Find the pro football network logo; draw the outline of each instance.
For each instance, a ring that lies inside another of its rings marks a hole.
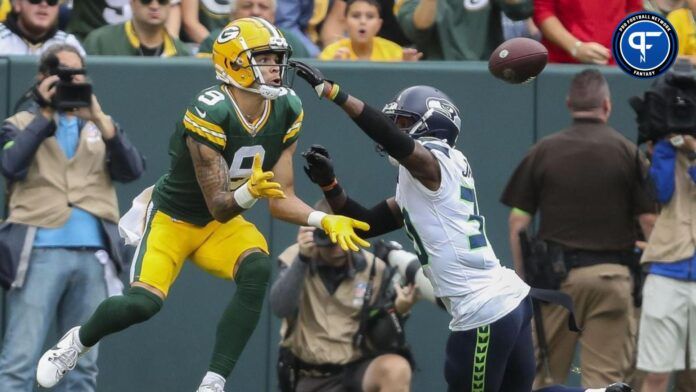
[[[650,78],[655,77],[669,69],[676,59],[678,51],[678,40],[673,27],[666,19],[656,14],[644,11],[631,14],[621,21],[614,32],[612,41],[613,53],[616,63],[629,75],[639,78]]]

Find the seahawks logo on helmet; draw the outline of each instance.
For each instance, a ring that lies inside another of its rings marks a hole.
[[[435,97],[431,97],[426,100],[426,106],[431,109],[445,116],[449,119],[459,128],[461,124],[461,120],[457,109],[452,103],[444,99]]]
[[[231,26],[221,31],[217,39],[217,42],[222,44],[238,37],[240,33],[240,28],[237,26]]]

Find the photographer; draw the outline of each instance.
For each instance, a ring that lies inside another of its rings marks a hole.
[[[113,181],[128,182],[136,179],[145,171],[143,158],[129,141],[123,132],[102,109],[84,76],[84,60],[74,47],[62,44],[49,47],[40,58],[38,81],[33,91],[36,105],[5,120],[0,129],[0,169],[8,184],[8,217],[0,229],[0,282],[6,291],[7,321],[0,359],[0,389],[4,392],[23,392],[33,390],[35,369],[49,328],[55,320],[61,333],[71,326],[83,323],[107,294],[118,294],[120,282],[117,277],[124,263],[121,257],[117,225],[119,210]],[[77,366],[64,385],[74,391],[95,391],[97,375],[97,350],[93,349]]]
[[[659,392],[666,391],[672,371],[696,369],[696,361],[693,356],[696,351],[696,324],[693,319],[696,308],[692,295],[696,287],[696,277],[693,272],[696,265],[696,233],[694,229],[696,205],[696,139],[690,135],[675,135],[671,134],[655,144],[650,174],[662,209],[651,234],[641,262],[650,264],[643,291],[643,303],[639,331],[637,368],[647,372],[641,390],[647,392]],[[690,358],[687,363],[687,350]]]
[[[272,310],[276,316],[283,318],[279,378],[282,390],[302,392],[319,391],[410,391],[411,370],[408,360],[399,354],[385,353],[371,346],[371,331],[364,330],[366,305],[382,303],[383,309],[394,310],[399,315],[408,314],[416,299],[414,285],[402,287],[394,283],[394,292],[390,295],[392,283],[390,270],[385,262],[368,252],[346,252],[330,241],[322,231],[307,227],[300,227],[296,243],[284,251],[279,257],[281,272],[271,289],[270,300]],[[360,344],[359,333],[364,333],[365,344]],[[385,297],[393,306],[384,303]]]

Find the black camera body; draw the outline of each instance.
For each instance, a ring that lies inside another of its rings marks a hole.
[[[648,90],[644,92],[643,97],[635,96],[629,99],[629,103],[637,114],[638,134],[638,144],[648,141],[655,141],[663,138],[670,134],[696,135],[696,75],[689,61],[680,59],[665,75],[657,79]]]
[[[50,105],[56,109],[62,111],[72,110],[78,108],[91,106],[92,86],[89,82],[76,83],[72,81],[75,75],[84,75],[86,72],[84,68],[70,68],[58,65],[52,75],[58,75],[59,79],[56,85],[56,92]]]

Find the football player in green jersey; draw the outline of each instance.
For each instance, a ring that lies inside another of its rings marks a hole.
[[[260,198],[268,198],[271,216],[297,224],[314,226],[325,231],[333,241],[347,250],[369,245],[355,234],[354,229],[369,230],[368,224],[338,215],[330,215],[314,210],[294,195],[292,159],[303,118],[301,102],[294,92],[282,83],[289,53],[287,42],[277,28],[261,18],[243,18],[230,23],[219,35],[213,47],[213,59],[217,77],[222,83],[202,91],[191,102],[170,141],[171,166],[169,171],[155,185],[143,216],[144,228],[131,269],[131,286],[124,294],[105,300],[84,325],[73,328],[51,349],[42,356],[37,369],[37,380],[42,387],[52,387],[74,366],[78,358],[104,337],[146,320],[158,312],[185,260],[190,260],[213,275],[235,280],[238,288],[218,324],[213,357],[198,392],[222,392],[225,383],[258,321],[270,273],[269,251],[265,240],[256,227],[240,215]]]

